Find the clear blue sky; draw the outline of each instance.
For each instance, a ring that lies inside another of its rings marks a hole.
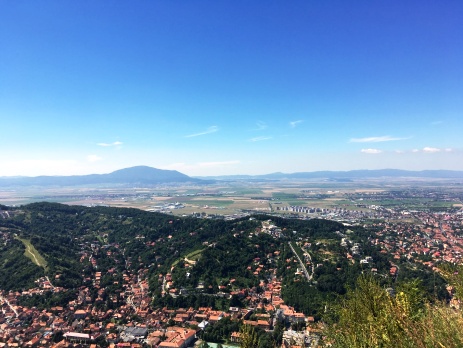
[[[28,1],[0,1],[0,176],[104,173],[129,166],[142,165],[178,170],[189,175],[250,174],[306,171],[395,168],[402,169],[463,169],[463,1],[317,1],[238,1],[154,1]]]

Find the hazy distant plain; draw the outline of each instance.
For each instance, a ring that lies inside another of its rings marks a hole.
[[[370,199],[356,201],[349,198],[356,194],[366,193],[371,194],[392,190],[428,190],[446,191],[459,194],[463,191],[462,184],[446,180],[396,180],[392,181],[376,180],[366,180],[346,183],[295,181],[261,182],[221,182],[207,186],[189,185],[165,185],[146,187],[105,186],[101,187],[19,187],[0,190],[0,204],[17,206],[42,201],[63,203],[72,205],[128,207],[152,211],[164,207],[163,212],[170,212],[175,215],[189,215],[194,212],[199,213],[226,215],[238,214],[243,212],[268,213],[283,213],[276,208],[295,205],[324,209],[343,208],[349,210],[370,210],[367,205],[387,205],[405,204],[412,208],[418,208],[423,205],[446,208],[463,203],[457,199],[440,203],[431,199],[419,198],[397,202],[389,200],[379,200],[372,195]],[[168,209],[167,205],[181,203],[182,209]]]

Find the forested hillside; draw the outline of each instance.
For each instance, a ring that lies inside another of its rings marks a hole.
[[[396,278],[389,275],[390,259],[370,244],[368,231],[360,227],[349,229],[336,222],[315,219],[307,221],[261,215],[231,221],[177,217],[133,209],[118,208],[70,206],[50,203],[35,203],[14,209],[3,207],[11,212],[10,217],[0,219],[0,230],[4,239],[0,250],[0,266],[2,274],[0,288],[4,290],[24,290],[34,287],[37,279],[44,276],[51,280],[52,286],[60,288],[68,295],[89,282],[95,271],[102,273],[101,283],[107,290],[106,306],[115,306],[108,298],[120,290],[125,270],[141,274],[147,279],[153,306],[196,307],[207,305],[226,308],[230,305],[246,305],[250,294],[262,292],[263,284],[280,279],[283,285],[281,293],[285,303],[306,314],[320,319],[326,305],[345,295],[348,288],[352,288],[360,274],[374,272],[384,286],[392,286],[394,282],[414,277],[416,272],[403,267]],[[445,297],[444,282],[440,277],[428,277],[429,272],[420,269],[426,291],[440,294],[441,299]],[[346,257],[355,247],[352,259]]]

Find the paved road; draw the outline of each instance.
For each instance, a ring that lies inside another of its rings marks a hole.
[[[17,313],[16,309],[13,308],[7,299],[0,295],[0,301],[3,301],[7,303],[7,304],[14,313],[15,313],[16,317],[18,316],[18,311]]]
[[[50,280],[48,276],[44,277],[47,279],[50,285],[53,289],[54,291],[55,289],[55,287]]]
[[[304,274],[308,281],[310,281],[312,278],[313,274],[309,274],[309,273],[306,268],[304,264],[295,250],[291,243],[292,242],[288,242],[289,245],[291,249],[297,258],[299,262]],[[309,257],[310,259],[310,254]]]

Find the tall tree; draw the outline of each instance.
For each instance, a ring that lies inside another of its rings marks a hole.
[[[240,348],[258,348],[258,337],[256,332],[253,326],[249,325],[244,325],[241,327],[240,334]]]

